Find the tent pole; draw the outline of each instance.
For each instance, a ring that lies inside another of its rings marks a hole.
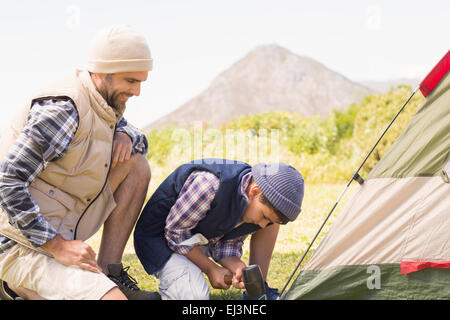
[[[365,181],[359,176],[359,172],[363,166],[375,149],[378,144],[392,125],[399,115],[415,94],[419,90],[420,86],[417,86],[413,91],[409,97],[404,103],[382,133],[374,145],[368,153],[362,162],[359,167],[355,172],[338,198],[322,224],[312,240],[310,244],[304,253],[301,259],[287,281],[282,290],[280,294],[279,299],[284,299],[284,292],[306,256],[315,241],[321,232],[323,228],[332,214],[345,193],[351,184],[353,180],[355,180],[362,185]]]

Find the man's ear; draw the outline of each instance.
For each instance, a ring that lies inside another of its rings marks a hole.
[[[97,90],[98,91],[99,91],[103,88],[106,76],[107,76],[106,74],[94,73],[90,73],[91,78]]]

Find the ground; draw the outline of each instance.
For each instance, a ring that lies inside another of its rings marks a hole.
[[[301,213],[296,221],[283,226],[281,226],[271,263],[268,278],[269,286],[281,290],[286,283],[309,244],[318,230],[340,194],[345,187],[345,184],[320,184],[310,185],[306,184],[304,200]],[[137,280],[138,284],[141,289],[154,291],[158,290],[159,280],[154,277],[147,274],[143,268],[134,251],[132,236],[130,237],[125,250],[124,256],[122,261],[125,266],[130,266],[129,274]],[[321,234],[314,244],[307,258],[313,253],[320,240],[327,231],[353,193],[357,188],[357,183],[353,183],[344,196],[334,213],[330,218]],[[211,289],[211,299],[232,300],[242,298],[242,291],[233,288],[228,290]],[[87,241],[94,249],[97,253],[100,246],[101,230]],[[242,260],[248,262],[249,251],[248,248],[249,242],[248,238],[244,244]]]

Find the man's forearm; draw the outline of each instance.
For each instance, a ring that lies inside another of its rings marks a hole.
[[[5,172],[0,169],[0,205],[8,216],[11,225],[16,228],[36,247],[38,247],[55,237],[56,231],[52,226],[40,213],[40,209],[37,203],[32,198],[28,190],[24,185],[24,183],[8,176]]]
[[[45,243],[40,247],[54,256],[55,252],[59,251],[60,247],[61,247],[64,240],[58,233],[56,236]]]

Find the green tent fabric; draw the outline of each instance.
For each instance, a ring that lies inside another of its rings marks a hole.
[[[450,299],[450,172],[450,71],[427,98],[393,145],[370,173],[343,210],[306,265],[301,271],[286,294],[284,299]]]
[[[441,171],[449,157],[450,153],[450,74],[447,75],[442,82],[424,102],[403,132],[397,140],[395,144],[371,172],[367,179],[380,178],[385,177],[400,178],[418,176],[429,176],[440,175]]]

